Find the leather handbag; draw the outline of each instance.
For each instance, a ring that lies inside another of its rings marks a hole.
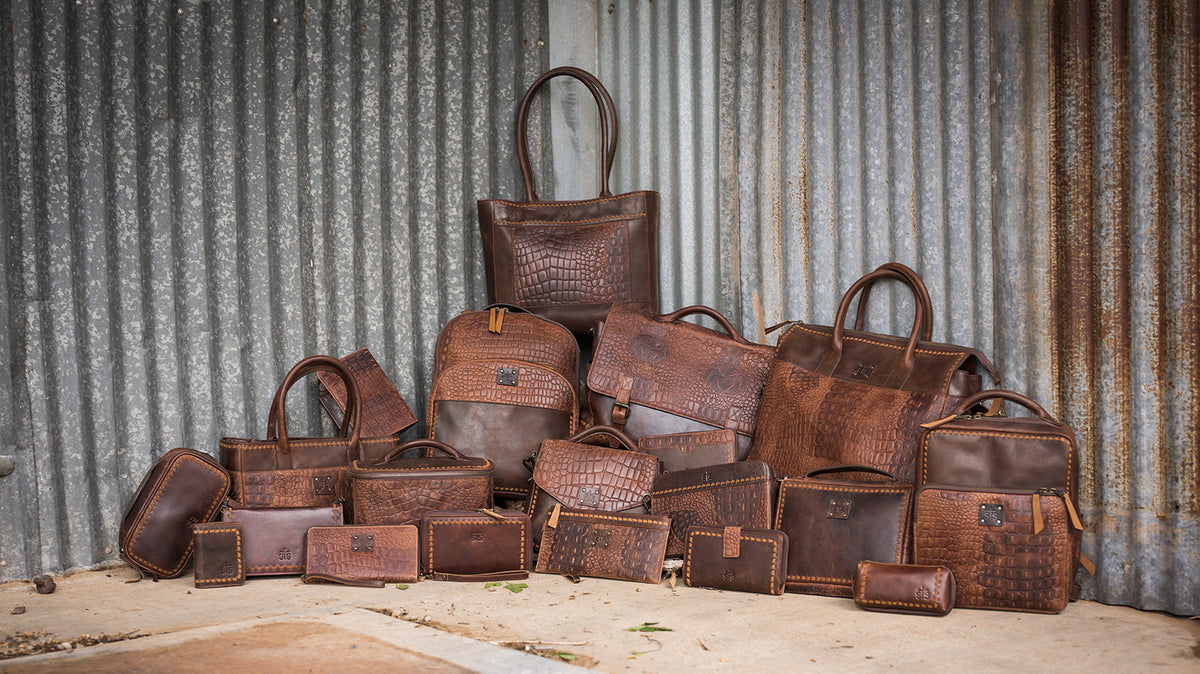
[[[912,500],[912,485],[893,481],[886,483],[818,477],[834,473],[875,474],[891,479],[885,472],[863,466],[843,466],[812,471],[802,478],[785,479],[781,484],[775,528],[787,533],[789,544],[786,583],[786,591],[831,596],[850,597],[855,567],[863,560],[897,563],[910,562],[910,519]]]
[[[231,482],[228,472],[207,454],[187,448],[175,448],[158,459],[144,477],[124,513],[118,535],[120,557],[141,573],[160,578],[174,578],[182,574],[192,556],[194,542],[192,528],[194,524],[210,522],[216,517],[220,506],[228,494]]]
[[[417,422],[416,417],[369,350],[362,348],[340,359],[356,380],[360,401],[360,438],[383,438],[400,433]],[[340,429],[344,421],[348,390],[341,377],[330,371],[321,370],[316,373],[319,382],[318,395],[320,402],[333,421]],[[367,460],[383,455],[359,455]]]
[[[304,573],[306,561],[306,534],[309,528],[319,526],[340,526],[344,522],[342,505],[336,504],[327,506],[268,508],[248,508],[230,507],[222,510],[222,520],[226,522],[238,522],[243,526],[245,537],[244,561],[246,576],[295,575]]]
[[[529,495],[531,473],[522,461],[535,451],[543,439],[571,437],[578,425],[578,377],[579,347],[572,334],[563,326],[515,307],[493,306],[484,311],[466,312],[450,320],[439,334],[435,355],[435,368],[428,409],[428,435],[472,455],[490,459],[494,465],[493,489],[497,497],[524,499]]]
[[[544,524],[552,509],[559,504],[572,510],[595,510],[639,514],[647,512],[646,506],[659,463],[655,457],[636,451],[634,442],[615,428],[604,426],[593,426],[566,440],[545,440],[533,458],[533,490],[525,511],[530,515],[535,546],[540,540]],[[598,441],[603,437],[615,439],[624,449],[618,449],[585,443]]]
[[[774,348],[745,340],[725,317],[710,307],[690,306],[666,315],[656,315],[634,306],[617,304],[608,315],[599,334],[587,380],[589,404],[595,423],[617,426],[633,439],[649,435],[729,428],[737,433],[737,459],[745,459],[755,430],[759,395],[774,353]],[[722,333],[680,319],[693,315],[706,315],[720,326]]]
[[[787,536],[778,530],[766,529],[745,529],[735,526],[718,527],[692,526],[685,531],[682,576],[687,586],[780,595],[784,592],[788,542]]]
[[[223,437],[219,442],[221,463],[228,468],[233,480],[232,497],[247,508],[329,506],[346,497],[346,469],[349,462],[360,457],[360,399],[355,378],[343,362],[328,356],[311,356],[300,361],[287,373],[271,404],[265,440]],[[290,438],[286,429],[284,404],[288,390],[305,376],[323,370],[335,373],[347,387],[347,423],[343,424],[336,438]]]
[[[659,194],[650,190],[613,195],[608,186],[617,144],[617,113],[611,98],[600,82],[590,73],[574,67],[559,67],[546,72],[533,83],[521,101],[516,124],[516,145],[525,187],[525,202],[485,199],[478,202],[489,301],[518,305],[562,324],[576,334],[587,333],[603,320],[613,302],[631,303],[655,313],[658,308],[658,224]],[[538,199],[527,141],[528,114],[535,94],[545,82],[562,75],[576,79],[586,85],[599,107],[603,154],[601,160],[601,193],[596,199],[551,202]]]
[[[662,463],[665,471],[670,472],[693,468],[732,463],[736,461],[736,434],[730,429],[698,431],[639,437],[637,441],[638,450],[657,457]]]
[[[1071,502],[1061,489],[1017,490],[961,489],[927,484],[918,491],[915,512],[913,543],[915,564],[940,565],[950,569],[956,580],[955,607],[1047,613],[1060,613],[1071,599],[1078,565],[1082,526]]]
[[[872,611],[903,614],[943,616],[950,612],[955,603],[956,587],[954,574],[945,566],[930,566],[907,564],[893,564],[863,560],[857,565],[853,582],[853,594],[856,604],[861,608]]]
[[[381,587],[388,583],[408,583],[418,580],[418,544],[416,527],[409,525],[375,526],[314,526],[307,531],[305,570],[302,582],[327,582],[370,587]]]
[[[669,526],[668,517],[622,513],[567,511],[557,504],[547,519],[535,571],[577,577],[596,577],[657,584],[661,579]]]
[[[529,517],[522,512],[484,509],[477,512],[445,511],[427,512],[421,520],[420,529],[421,564],[423,572],[435,580],[481,582],[522,579],[527,577],[534,561]]]
[[[999,375],[984,355],[971,348],[919,340],[927,313],[920,299],[926,292],[915,273],[899,273],[894,262],[857,280],[840,301],[833,328],[795,323],[780,340],[762,391],[757,430],[749,456],[770,463],[781,476],[801,475],[813,469],[849,464],[864,465],[884,470],[904,482],[913,482],[922,424],[942,418],[961,401],[979,391],[983,383],[978,368],[987,371],[998,383]],[[901,280],[918,298],[914,323],[907,339],[844,329],[850,303],[860,290],[883,279]]]
[[[445,443],[432,440],[414,440],[401,445],[376,463],[353,461],[348,469],[354,525],[417,525],[425,513],[434,510],[475,510],[492,507],[492,462],[485,458],[467,457]],[[431,456],[406,457],[412,450],[431,450]]]
[[[241,524],[236,522],[213,522],[193,525],[194,547],[194,585],[198,588],[226,587],[243,585],[246,579],[244,559],[244,530]]]
[[[770,466],[760,461],[742,461],[661,474],[655,478],[650,495],[651,513],[671,517],[671,534],[667,550],[667,556],[683,555],[685,550],[684,534],[689,527],[701,525],[712,527],[738,526],[748,529],[770,529],[773,525],[773,513],[778,493],[779,482]]]

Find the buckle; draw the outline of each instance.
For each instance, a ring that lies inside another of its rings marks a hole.
[[[628,404],[619,402],[614,402],[611,414],[611,422],[617,425],[623,425],[627,421],[630,409]]]

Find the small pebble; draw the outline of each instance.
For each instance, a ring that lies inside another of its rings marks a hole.
[[[32,579],[38,594],[52,594],[56,589],[56,584],[52,577],[46,574],[42,574]]]
[[[17,606],[13,608],[11,613],[14,615],[20,615],[26,612],[26,606]]]

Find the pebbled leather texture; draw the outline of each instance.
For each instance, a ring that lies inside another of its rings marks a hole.
[[[742,528],[734,534],[739,543],[737,556],[725,555],[724,545],[729,533],[727,527],[692,526],[687,529],[683,537],[684,546],[682,576],[687,586],[780,595],[784,593],[786,561],[788,556],[788,537],[778,530]]]
[[[655,479],[651,493],[651,513],[658,515],[665,515],[671,518],[671,533],[667,551],[668,556],[683,555],[685,550],[684,533],[692,526],[724,527],[737,526],[749,529],[770,529],[773,525],[773,511],[778,491],[778,483],[769,465],[759,461],[746,461],[691,469],[663,474]]]
[[[311,526],[339,526],[343,524],[343,508],[339,505],[320,507],[292,508],[227,508],[222,511],[222,522],[241,522],[245,535],[245,563],[247,576],[282,575],[302,574],[305,570],[306,533]]]
[[[396,472],[371,478],[351,478],[354,524],[384,525],[417,524],[426,512],[434,510],[476,510],[492,506],[492,486],[490,472],[471,475],[439,475],[436,470],[407,473]]]
[[[244,532],[241,524],[234,522],[197,523],[193,528],[193,533],[195,548],[194,587],[201,588],[240,586],[245,583],[244,547]]]
[[[914,526],[914,560],[917,564],[945,566],[953,572],[957,583],[955,607],[1050,613],[1062,612],[1070,600],[1082,534],[1070,526],[1066,507],[1061,497],[1028,493],[961,490],[927,485],[918,493]],[[980,505],[1001,507],[1003,523],[998,526],[986,526],[980,523]],[[1038,498],[1045,528],[1038,534],[1033,533],[1033,498]]]
[[[853,581],[853,597],[860,608],[873,611],[904,614],[941,616],[950,612],[955,603],[956,587],[954,574],[945,566],[930,566],[862,561],[857,565]]]
[[[351,526],[313,527],[308,530],[307,539],[305,574],[315,574],[348,580],[373,580],[388,583],[415,582],[418,578],[418,535],[416,526]]]
[[[492,320],[492,309],[463,313],[448,321],[439,334],[435,353],[434,378],[455,365],[485,360],[498,360],[515,361],[541,365],[560,374],[569,381],[574,381],[578,375],[579,346],[571,332],[558,323],[536,315],[505,309],[499,333],[488,330]]]
[[[665,517],[617,513],[560,511],[556,527],[546,526],[537,560],[536,572],[606,578],[656,584],[660,582],[670,521]]]
[[[506,579],[514,579],[527,574],[533,565],[532,540],[528,515],[514,511],[493,511],[499,518],[480,512],[431,511],[425,514],[420,523],[421,566],[423,571],[440,580],[474,580],[482,576],[505,573]]]
[[[368,349],[362,348],[341,359],[356,379],[360,396],[362,429],[360,435],[364,437],[383,437],[398,433],[418,422],[416,417]],[[315,374],[320,382],[319,395],[322,404],[336,424],[340,426],[347,402],[347,387],[339,377],[328,371],[320,371]]]
[[[730,428],[710,431],[696,431],[639,437],[637,441],[639,450],[658,457],[663,463],[665,470],[669,472],[726,463],[732,463],[738,460],[736,454],[736,435]]]

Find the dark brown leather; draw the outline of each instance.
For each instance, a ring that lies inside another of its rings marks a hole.
[[[222,510],[222,521],[239,522],[244,526],[245,540],[245,556],[246,576],[259,576],[301,574],[305,571],[306,533],[311,526],[339,526],[343,524],[342,505],[328,506],[272,508],[226,508]]]
[[[271,404],[265,440],[222,438],[219,444],[221,461],[233,478],[232,497],[246,507],[297,507],[330,505],[346,497],[345,469],[350,460],[360,458],[360,397],[355,377],[341,360],[319,355],[303,359],[288,372],[276,393]],[[305,376],[322,371],[332,372],[343,381],[348,390],[346,418],[350,423],[343,424],[336,438],[290,438],[287,432],[284,406],[288,390]]]
[[[558,503],[572,510],[597,510],[637,514],[646,512],[646,504],[659,464],[655,457],[634,450],[635,442],[613,427],[595,426],[581,432],[569,440],[545,440],[536,454],[533,475],[533,490],[525,511],[530,515],[535,545],[539,541],[547,516]],[[597,441],[601,438],[616,438],[624,450],[584,444],[585,440]]]
[[[655,478],[651,493],[651,513],[658,515],[665,515],[671,518],[671,534],[666,555],[675,556],[684,554],[684,534],[689,527],[700,525],[713,527],[736,526],[752,529],[770,529],[773,525],[773,511],[777,497],[779,484],[770,466],[760,461],[745,461],[666,473]]]
[[[687,528],[684,538],[684,550],[682,573],[684,581],[688,586],[780,595],[784,593],[788,540],[786,535],[777,530],[744,528],[733,526],[720,527],[695,526]]]
[[[606,578],[656,584],[660,581],[670,523],[667,517],[623,513],[577,512],[556,508],[547,520],[537,560],[536,572]]]
[[[925,311],[920,301],[909,339],[845,330],[843,326],[852,298],[864,287],[880,279],[897,277],[893,270],[881,269],[860,278],[843,296],[832,328],[795,323],[781,339],[763,387],[757,431],[748,456],[768,462],[782,475],[797,476],[817,468],[848,464],[866,465],[885,470],[904,482],[913,482],[922,424],[941,418],[962,399],[978,391],[982,381],[975,368],[987,370],[997,382],[1000,376],[982,354],[970,348],[917,340]]]
[[[414,440],[399,446],[377,463],[352,462],[347,472],[351,487],[352,511],[355,525],[382,525],[417,524],[425,513],[432,510],[474,510],[491,507],[493,463],[488,459],[466,457],[450,446],[434,440]],[[401,456],[415,449],[433,450],[445,456],[409,457]]]
[[[862,561],[857,565],[853,582],[853,594],[856,604],[863,609],[880,612],[906,614],[944,616],[954,607],[956,587],[954,574],[945,566],[930,566]]]
[[[866,560],[905,564],[910,561],[910,518],[912,498],[912,485],[894,482],[882,483],[815,477],[785,479],[781,484],[775,528],[788,534],[789,548],[786,583],[788,592],[850,597],[854,572],[859,561]],[[846,472],[860,472],[863,467],[851,466]]]
[[[360,419],[362,426],[360,437],[383,437],[399,433],[417,422],[416,417],[368,349],[362,348],[341,359],[356,379],[361,401]],[[347,402],[347,388],[339,377],[328,371],[318,371],[316,375],[320,383],[318,391],[320,401],[337,426],[341,427]],[[379,457],[360,452],[360,458],[368,461]]]
[[[760,391],[775,349],[746,341],[720,313],[708,307],[693,306],[660,316],[620,303],[608,314],[599,337],[587,379],[589,402],[595,423],[618,426],[632,438],[681,432],[730,428],[738,434],[738,459],[744,459],[755,430]],[[721,325],[722,333],[680,319],[695,314],[708,316]]]
[[[730,429],[698,431],[639,437],[637,441],[639,450],[657,457],[663,464],[665,470],[670,472],[727,463],[736,462],[736,433]]]
[[[476,512],[434,511],[425,514],[420,523],[421,566],[423,571],[435,580],[480,582],[504,580],[516,580],[528,577],[533,564],[533,551],[529,517],[520,511],[487,511]]]
[[[517,119],[518,158],[525,181],[526,201],[517,202],[494,199],[479,200],[478,208],[489,300],[515,304],[563,324],[574,333],[587,333],[605,316],[614,302],[632,303],[656,313],[658,306],[658,192],[642,191],[612,196],[607,184],[616,148],[617,114],[608,92],[591,74],[571,66],[552,69],[534,81],[522,100]],[[600,195],[597,199],[563,202],[538,201],[526,139],[526,128],[533,95],[547,80],[566,75],[585,83],[601,111],[602,144],[607,148],[602,158]]]
[[[922,309],[922,316],[920,339],[924,341],[932,341],[933,311],[931,300],[928,290],[923,281],[912,269],[898,262],[889,262],[879,266],[876,271],[882,270],[892,272],[889,277],[902,281],[912,289]],[[863,331],[870,293],[878,281],[876,280],[864,286],[860,295],[854,327],[854,331]]]
[[[313,527],[308,530],[306,546],[305,578],[315,577],[336,582],[355,581],[375,581],[379,583],[406,583],[418,580],[418,544],[416,527],[409,525],[383,526],[351,526]]]
[[[198,588],[227,587],[244,585],[246,578],[243,554],[244,546],[244,533],[242,525],[236,522],[212,522],[193,525],[193,532],[195,549],[194,576],[194,585]]]
[[[914,560],[917,564],[945,566],[953,572],[957,583],[955,607],[1050,613],[1062,612],[1071,598],[1082,532],[1073,525],[1064,499],[1059,495],[1015,491],[963,490],[927,485],[918,492],[914,528]],[[1039,519],[1044,528],[1035,534],[1036,523]],[[1036,517],[1034,505],[1036,499],[1041,517]]]
[[[217,516],[218,509],[228,494],[231,484],[229,474],[207,454],[186,448],[177,448],[169,451],[154,464],[143,479],[126,509],[119,531],[118,540],[121,558],[140,571],[160,578],[173,578],[181,575],[191,558],[194,542],[191,528],[194,524],[210,522]]]

